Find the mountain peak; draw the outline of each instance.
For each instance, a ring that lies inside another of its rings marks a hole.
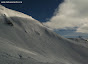
[[[4,9],[5,7],[0,4],[0,9]]]
[[[35,20],[30,16],[25,14],[14,10],[9,9],[0,4],[0,15],[4,14],[9,17],[14,17],[12,16],[19,17],[28,18],[32,20]]]

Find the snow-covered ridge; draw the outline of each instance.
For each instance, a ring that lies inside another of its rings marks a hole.
[[[15,17],[24,18],[32,21],[35,22],[36,20],[36,23],[42,26],[42,24],[38,21],[30,16],[20,12],[13,10],[7,8],[1,5],[0,6],[0,16],[3,17],[5,16],[10,19],[10,17]],[[33,20],[34,20],[35,21],[33,21]]]
[[[40,22],[32,18],[32,17],[19,12],[8,9],[1,6],[2,9],[0,9],[0,64],[88,64],[88,47],[85,46],[81,44],[65,38],[60,36],[44,27]]]
[[[0,8],[6,8],[4,6],[0,5]]]
[[[11,10],[7,8],[3,7],[5,6],[0,5],[0,14],[5,14],[9,16],[7,17],[15,16],[19,17],[28,18],[32,20],[34,20],[32,17],[27,15],[20,12],[14,11],[16,10]]]

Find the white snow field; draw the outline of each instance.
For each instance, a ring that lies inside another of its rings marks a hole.
[[[1,5],[0,6],[0,64],[88,64],[88,45],[85,46],[85,45],[79,43],[65,38],[60,36],[55,33],[51,31],[45,27],[38,21],[32,18],[32,17],[19,12],[12,10],[6,8]]]

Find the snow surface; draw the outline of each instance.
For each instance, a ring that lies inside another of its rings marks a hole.
[[[76,42],[65,38],[60,36],[53,32],[49,30],[45,27],[38,21],[34,19],[30,16],[24,14],[13,10],[8,9],[0,5],[0,64],[88,64],[88,47]],[[11,23],[12,24],[14,25],[12,25],[8,24],[7,21]]]

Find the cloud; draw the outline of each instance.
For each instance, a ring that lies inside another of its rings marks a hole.
[[[85,24],[78,28],[76,32],[88,33],[88,23]]]
[[[53,29],[61,29],[72,28],[77,27],[77,32],[88,33],[88,0],[65,0],[62,4],[58,6],[58,7],[54,13],[54,17],[53,15],[52,18],[48,21],[44,23],[43,24]]]

